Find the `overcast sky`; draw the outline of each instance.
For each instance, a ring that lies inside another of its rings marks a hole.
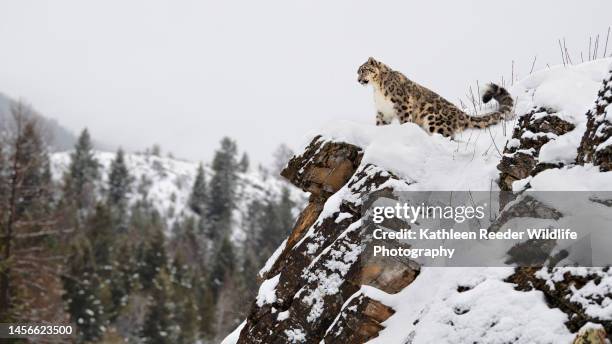
[[[256,160],[267,162],[273,149],[281,142],[297,145],[306,132],[336,118],[374,123],[372,93],[356,82],[356,69],[369,56],[377,57],[410,78],[435,90],[454,102],[466,93],[467,84],[510,77],[512,61],[519,76],[528,74],[533,58],[537,55],[536,69],[561,62],[557,39],[565,37],[568,47],[578,61],[580,50],[587,51],[589,35],[604,34],[612,21],[612,1],[417,1],[236,1],[189,1],[183,0],[147,1],[61,1],[1,0],[0,8],[0,91],[12,97],[25,99],[41,112],[77,132],[87,125],[96,140],[131,149],[141,149],[156,143],[182,157],[197,160],[209,160],[221,136],[229,135]]]

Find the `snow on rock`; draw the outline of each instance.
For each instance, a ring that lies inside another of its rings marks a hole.
[[[302,343],[306,341],[306,335],[303,330],[299,329],[288,329],[290,330],[285,330],[285,334],[287,335],[287,339],[289,343]]]
[[[500,164],[500,187],[504,190],[520,190],[529,186],[530,178],[546,169],[571,165],[575,163],[587,125],[587,111],[592,108],[612,60],[608,58],[572,66],[557,66],[537,72],[518,83],[511,90],[516,100],[515,111],[517,115],[517,121],[512,138],[506,146]]]
[[[256,303],[260,308],[265,304],[270,304],[276,301],[277,297],[276,296],[276,286],[278,285],[280,274],[270,279],[264,281],[260,286],[258,294],[256,298]]]
[[[271,281],[281,274],[275,286],[275,299],[273,303],[255,302],[238,343],[285,342],[302,341],[312,343],[323,335],[344,304],[343,295],[352,294],[358,279],[369,279],[358,271],[363,267],[357,264],[362,248],[362,232],[367,226],[362,220],[360,209],[366,196],[374,192],[381,192],[392,188],[401,189],[408,184],[386,171],[369,164],[361,166],[357,171],[351,169],[354,164],[347,164],[346,158],[361,159],[356,146],[314,138],[304,154],[293,158],[283,175],[292,175],[291,181],[308,190],[313,190],[309,205],[298,221],[282,252],[264,277]],[[340,167],[347,169],[333,178],[328,177]],[[274,311],[289,312],[288,318],[278,316]],[[345,185],[332,194],[325,190],[333,190],[335,185]],[[308,209],[319,209],[313,213]],[[315,151],[318,157],[311,156]]]
[[[584,286],[577,288],[573,287],[573,291],[565,296],[566,300],[581,305],[587,315],[594,318],[612,320],[612,271],[595,268],[569,268],[558,268],[551,271],[547,269],[542,269],[536,273],[537,277],[545,282],[552,289],[556,289],[555,285],[565,280],[568,276],[567,274],[577,277],[581,277],[587,280]],[[589,276],[596,276],[596,278],[589,278]]]
[[[287,243],[287,242],[286,238],[281,244],[275,251],[266,261],[266,262],[261,270],[260,270],[258,274],[259,276],[263,276],[269,271],[270,271],[273,265],[277,260],[285,248]]]
[[[283,312],[279,312],[278,317],[277,315],[277,320],[279,321],[283,321],[289,318],[290,313],[288,312],[290,311],[285,311]]]
[[[408,181],[417,181],[409,190],[478,190],[483,191],[490,190],[492,181],[497,177],[498,172],[496,168],[503,147],[509,137],[509,133],[504,134],[504,124],[498,124],[485,131],[469,129],[464,132],[454,141],[437,134],[429,136],[421,127],[411,123],[382,126],[344,121],[331,123],[320,131],[323,138],[336,142],[348,142],[364,149],[362,164],[373,164],[391,172]]]
[[[345,282],[345,277],[351,267],[357,260],[362,250],[362,246],[350,242],[346,242],[337,249],[332,251],[333,245],[328,246],[317,258],[321,258],[326,253],[330,254],[331,258],[326,260],[323,269],[311,270],[307,271],[303,277],[309,282],[317,282],[316,287],[310,290],[304,289],[304,293],[298,292],[298,296],[311,308],[306,319],[310,322],[316,321],[321,315],[324,310],[324,298],[329,295],[337,294],[340,290],[340,286]],[[335,241],[340,242],[351,231],[358,229],[361,224],[359,221],[350,225]],[[311,263],[311,267],[320,260],[316,259]]]
[[[380,332],[378,337],[368,342],[373,344],[386,343],[545,343],[570,343],[574,335],[563,325],[568,316],[556,309],[552,309],[545,303],[543,293],[535,291],[526,293],[514,291],[512,284],[503,281],[513,270],[509,268],[424,268],[418,278],[400,293],[392,295],[382,293],[378,290],[366,287],[362,289],[364,294],[393,308],[397,312],[383,324],[386,328]]]
[[[347,121],[335,121],[313,132],[325,139],[353,144],[364,149],[363,163],[370,163],[390,171],[407,180],[418,181],[411,189],[418,190],[464,190],[485,191],[491,189],[491,182],[497,179],[499,174],[497,168],[503,149],[512,137],[512,128],[517,119],[513,119],[484,130],[473,129],[465,130],[452,141],[437,134],[430,135],[416,125],[411,123],[376,126],[370,124]],[[537,108],[544,108],[554,112],[559,117],[574,125],[575,129],[558,137],[551,132],[522,133],[523,139],[544,136],[551,140],[541,148],[544,153],[542,161],[550,162],[563,161],[574,161],[587,119],[585,114],[593,105],[598,91],[612,61],[608,58],[569,67],[557,66],[535,73],[515,85],[510,91],[516,101],[515,112],[519,118]],[[532,120],[542,119],[546,113],[540,111],[540,116],[534,116]],[[518,139],[513,139],[510,145],[518,145]]]
[[[586,131],[581,143],[577,160],[578,163],[591,163],[599,166],[602,171],[608,171],[612,170],[612,76],[612,66],[610,66],[610,70],[602,88],[599,91],[597,99],[593,107],[587,114],[588,121],[586,125]]]
[[[588,191],[592,190],[607,191],[612,191],[612,171],[606,172],[600,172],[597,166],[579,166],[567,167],[559,169],[550,169],[542,172],[527,181],[531,186],[531,190],[538,191],[555,191],[560,190],[560,184],[564,191]]]
[[[246,323],[246,321],[244,321],[222,341],[221,344],[233,344],[237,343],[241,330],[242,330]]]
[[[592,106],[602,82],[609,69],[612,59],[606,58],[580,64],[567,66],[559,65],[536,72],[516,84],[511,91],[512,95],[518,99],[515,108],[517,114],[527,113],[535,106],[551,109],[560,114],[561,118],[573,123],[586,121],[585,114]]]
[[[565,134],[552,139],[543,145],[540,149],[539,158],[539,162],[544,163],[573,163],[576,158],[577,150],[584,132],[586,123],[580,122],[575,129]]]

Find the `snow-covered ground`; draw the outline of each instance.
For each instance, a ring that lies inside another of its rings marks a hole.
[[[147,198],[160,214],[167,216],[169,226],[175,221],[186,215],[194,215],[187,205],[198,167],[198,163],[184,160],[147,154],[125,154],[125,161],[131,175],[134,179],[132,192],[129,196],[130,202],[134,203],[143,197],[136,191],[143,180],[147,180],[148,188]],[[280,197],[283,187],[288,187],[291,191],[292,198],[300,207],[304,200],[304,196],[302,192],[289,184],[256,168],[252,169],[245,173],[238,173],[237,193],[237,209],[234,214],[234,228],[232,236],[235,243],[241,243],[245,237],[242,222],[246,215],[248,205],[254,200]],[[68,168],[70,161],[70,151],[51,154],[52,172],[55,180],[60,180],[63,174]],[[104,190],[112,162],[116,153],[95,151],[95,157],[100,164],[103,183],[99,186],[98,191],[100,195]],[[210,181],[212,173],[209,167],[205,166],[206,181]]]
[[[568,317],[558,309],[548,308],[540,291],[520,292],[514,290],[513,285],[502,280],[514,271],[510,268],[425,268],[415,281],[398,294],[389,295],[371,287],[362,287],[363,293],[394,308],[397,312],[383,324],[386,328],[371,343],[508,343],[570,343],[573,337],[564,324]],[[459,286],[472,288],[462,293],[457,290]]]
[[[549,308],[541,291],[522,292],[514,290],[514,285],[503,281],[513,272],[513,268],[444,268],[424,267],[415,281],[401,292],[391,295],[371,287],[362,287],[360,292],[393,308],[397,312],[382,324],[386,327],[371,343],[535,343],[570,343],[575,336],[563,325],[568,316],[556,308]],[[463,190],[480,191],[497,190],[498,166],[504,147],[509,143],[516,118],[483,130],[467,130],[451,140],[439,135],[429,135],[416,125],[409,123],[376,127],[373,123],[335,122],[311,133],[310,139],[316,135],[322,135],[324,139],[355,144],[365,149],[362,164],[371,163],[388,170],[410,182],[405,190]],[[587,120],[585,113],[592,107],[612,61],[608,58],[573,66],[556,66],[532,74],[509,89],[516,101],[515,112],[518,117],[540,107],[552,109],[562,118],[576,125],[576,129],[543,145],[541,161],[573,163]],[[576,166],[545,171],[529,181],[534,190],[612,190],[612,172],[603,173],[591,166]],[[612,319],[612,299],[599,308],[589,310],[607,319]],[[609,287],[612,276],[606,274],[604,286]],[[237,337],[235,333],[223,343],[234,343]],[[267,287],[261,297],[268,297],[271,291]],[[515,188],[524,186],[527,181],[518,181]],[[468,287],[468,290],[457,291],[459,286]],[[328,203],[336,200],[332,195]]]
[[[513,90],[513,95],[517,96],[519,100],[516,107],[517,113],[521,114],[527,112],[534,107],[540,107],[553,109],[558,117],[576,125],[575,129],[550,141],[541,147],[538,162],[571,164],[575,161],[579,145],[586,128],[587,119],[586,112],[594,106],[598,91],[602,86],[602,82],[611,67],[612,59],[607,58],[572,66],[556,66],[533,74],[518,84]],[[528,180],[515,182],[514,188],[519,189],[529,181],[533,191],[562,190],[584,191],[593,190],[612,190],[612,172],[600,173],[597,168],[589,166],[576,166],[558,170],[547,170]]]
[[[573,66],[556,66],[532,74],[508,89],[515,100],[515,118],[484,129],[471,129],[463,131],[452,140],[437,134],[431,136],[415,124],[410,123],[376,126],[370,123],[360,123],[348,121],[333,122],[318,130],[313,130],[306,143],[319,134],[325,139],[354,144],[365,149],[363,163],[373,163],[394,173],[409,181],[413,181],[412,190],[461,190],[482,191],[495,190],[494,180],[498,178],[499,172],[496,167],[500,161],[502,152],[512,135],[512,130],[517,117],[539,107],[554,109],[560,117],[576,125],[576,129],[543,145],[541,161],[551,162],[556,161],[573,162],[587,121],[585,114],[593,105],[599,90],[612,62],[611,57]],[[587,190],[595,186],[587,179],[579,177],[572,180],[577,183],[586,183]],[[568,190],[558,184],[550,186],[555,190]],[[580,185],[571,184],[571,189],[580,189]],[[609,174],[603,174],[603,178],[612,178]],[[607,188],[612,189],[609,182]]]
[[[514,271],[510,268],[423,268],[417,279],[400,293],[391,296],[373,288],[362,287],[363,293],[394,308],[397,312],[383,324],[386,328],[371,343],[506,343],[570,343],[574,337],[564,325],[568,317],[559,310],[548,307],[541,291],[516,292],[512,285],[502,281]],[[503,124],[491,127],[491,135],[486,131],[464,133],[463,137],[475,137],[465,143],[456,143],[436,135],[429,137],[413,125],[368,128],[363,135],[344,133],[337,127],[327,134],[339,140],[354,140],[366,148],[365,160],[387,168],[416,182],[412,187],[416,190],[488,190],[497,186],[492,182],[499,174],[496,167],[501,157],[497,149],[502,150],[511,135],[511,121],[504,135]],[[538,72],[526,78],[510,90],[516,100],[516,114],[521,115],[536,107],[551,108],[559,112],[562,118],[576,124],[576,129],[551,141],[542,147],[540,161],[574,162],[587,119],[585,113],[592,107],[603,80],[609,69],[612,59],[605,59],[574,66],[559,66]],[[612,172],[602,173],[590,166],[577,166],[558,170],[547,170],[530,180],[532,188],[538,190],[612,190]],[[612,312],[599,309],[592,312],[612,319]],[[456,290],[460,285],[472,288],[461,293]]]

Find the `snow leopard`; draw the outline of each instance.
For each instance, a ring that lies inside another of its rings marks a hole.
[[[467,128],[485,128],[499,122],[503,119],[510,119],[513,107],[513,99],[506,89],[490,82],[485,88],[482,97],[483,103],[487,103],[494,98],[498,103],[498,110],[479,117],[469,115],[447,100],[431,90],[410,80],[400,72],[393,70],[383,63],[371,57],[358,68],[358,82],[364,85],[372,85],[374,89],[374,100],[377,112],[376,117],[376,125],[383,125],[390,124],[393,118],[398,118],[400,123],[412,122],[418,125],[431,134],[437,133],[449,137]]]

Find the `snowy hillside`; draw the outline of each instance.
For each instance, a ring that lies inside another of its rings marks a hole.
[[[43,130],[45,140],[48,142],[52,150],[56,151],[68,149],[73,146],[76,141],[75,135],[62,126],[55,120],[44,117],[35,111],[28,108],[30,111],[29,115],[37,118],[39,124]],[[0,132],[9,129],[13,122],[11,111],[11,107],[17,102],[0,92]]]
[[[176,220],[186,215],[193,215],[193,213],[187,206],[192,187],[195,179],[198,163],[166,157],[142,154],[125,154],[126,166],[134,180],[130,201],[134,202],[143,197],[137,190],[143,185],[147,191],[146,197],[152,203],[159,213],[167,217],[170,225]],[[272,197],[279,197],[283,187],[289,187],[299,208],[304,201],[304,197],[301,192],[287,183],[277,178],[272,177],[257,169],[238,175],[239,180],[237,188],[237,210],[234,215],[234,226],[233,238],[239,244],[244,238],[242,220],[248,205],[254,200],[262,200]],[[55,180],[59,180],[70,164],[70,152],[53,153],[51,159],[53,176]],[[103,179],[106,183],[112,160],[115,158],[115,153],[105,152],[96,152],[95,157],[101,166]],[[211,178],[211,169],[205,166],[205,170],[207,181]],[[100,185],[98,191],[103,192],[106,185]]]
[[[360,239],[356,234],[364,224],[353,209],[361,207],[361,197],[390,187],[395,191],[467,190],[472,191],[499,190],[500,186],[513,190],[612,190],[612,171],[604,171],[591,163],[577,164],[578,149],[587,128],[587,111],[594,108],[599,91],[604,99],[595,108],[607,107],[608,117],[611,94],[601,92],[603,79],[609,78],[612,59],[602,59],[574,66],[558,66],[534,73],[509,89],[516,101],[515,118],[483,130],[467,130],[453,140],[437,135],[431,136],[414,124],[380,126],[346,121],[334,123],[314,133],[292,175],[294,183],[306,190],[318,190],[326,182],[317,177],[317,170],[331,169],[328,156],[340,151],[336,156],[347,158],[347,143],[359,147],[361,159],[351,160],[359,166],[344,180],[345,184],[325,200],[324,206],[307,228],[297,226],[288,242],[275,255],[251,314],[244,324],[225,340],[224,344],[267,342],[280,336],[275,342],[306,343],[338,343],[368,339],[373,343],[571,343],[580,327],[584,330],[600,326],[587,323],[588,318],[609,325],[612,320],[612,271],[599,269],[563,269],[551,274],[544,269],[529,277],[543,283],[536,288],[519,290],[509,280],[515,268],[422,268],[405,281],[405,287],[398,292],[383,291],[388,285],[367,286],[362,277],[355,277],[353,267],[360,252]],[[554,307],[546,300],[552,295],[585,309],[586,316],[581,318],[560,306]],[[570,281],[568,286],[561,283],[572,276],[596,278],[579,291]],[[530,131],[544,118],[552,118],[538,131]],[[559,122],[564,131],[555,133],[546,129]],[[525,173],[517,167],[517,159],[530,167]],[[609,139],[596,148],[602,150],[609,146]],[[555,290],[567,290],[567,294],[554,295]],[[353,287],[362,284],[356,292]]]

